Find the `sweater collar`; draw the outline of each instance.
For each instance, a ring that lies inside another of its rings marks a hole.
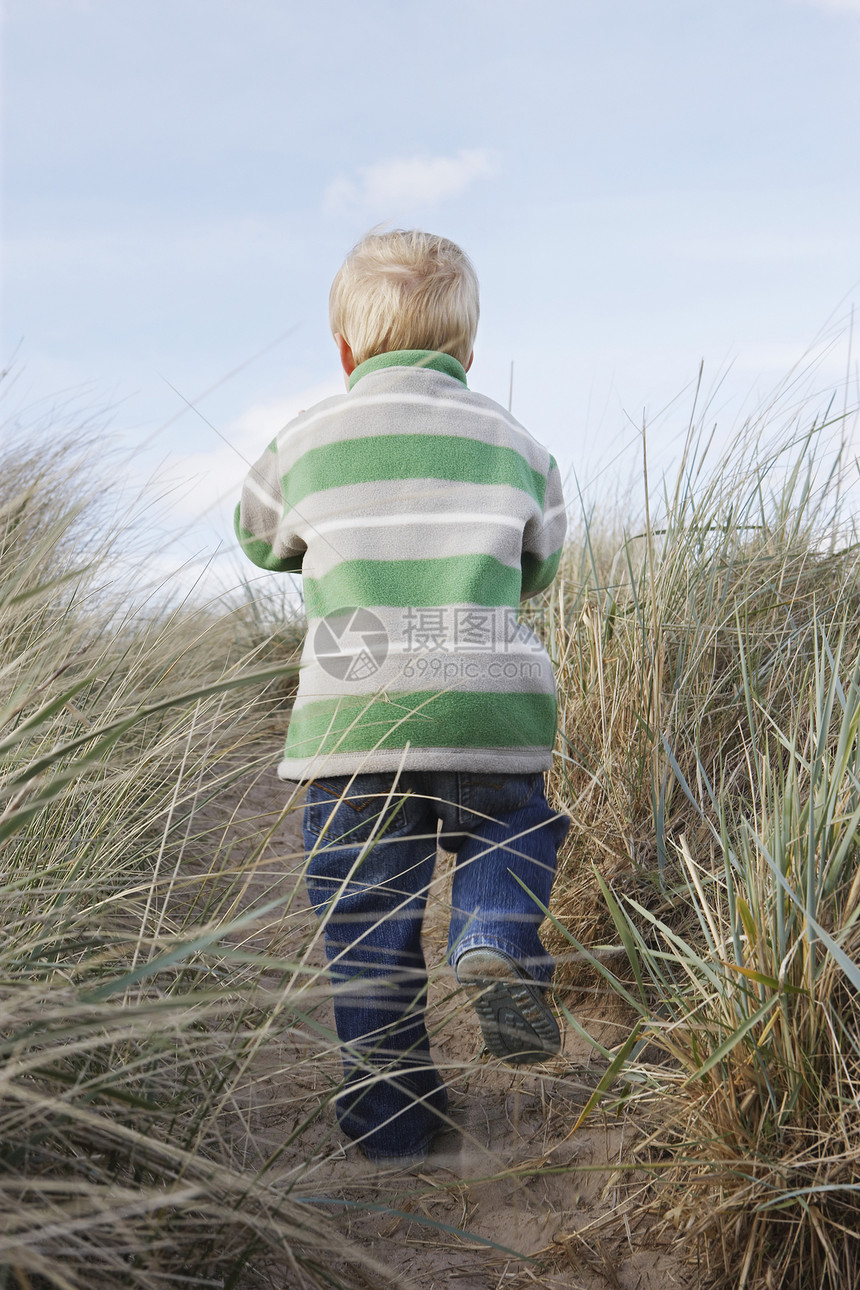
[[[409,367],[428,368],[454,378],[467,385],[466,373],[462,364],[452,356],[446,353],[426,350],[400,350],[373,356],[356,367],[349,378],[350,391],[361,378],[371,372],[392,367]]]

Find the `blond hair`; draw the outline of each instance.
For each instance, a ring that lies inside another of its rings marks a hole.
[[[416,230],[394,230],[387,232],[372,231],[353,248],[335,278],[330,292],[329,312],[332,334],[341,334],[349,344],[357,365],[376,355],[401,350],[429,350],[451,354],[465,365],[471,355],[479,314],[478,278],[466,254],[453,241]]]

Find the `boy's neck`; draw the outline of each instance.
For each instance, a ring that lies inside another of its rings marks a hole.
[[[356,367],[348,378],[350,391],[359,379],[368,373],[386,368],[398,366],[426,368],[445,374],[467,385],[466,371],[462,364],[454,357],[446,353],[427,350],[400,350],[373,356]]]

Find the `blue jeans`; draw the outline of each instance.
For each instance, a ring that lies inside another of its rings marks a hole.
[[[345,1085],[336,1102],[338,1122],[370,1158],[421,1157],[445,1121],[447,1091],[431,1060],[424,1016],[428,977],[420,940],[423,916],[436,858],[438,820],[442,847],[457,854],[447,955],[453,964],[468,949],[487,945],[508,954],[534,979],[548,984],[554,967],[537,934],[544,915],[535,900],[548,904],[559,847],[570,821],[548,808],[540,774],[413,771],[400,774],[376,773],[318,779],[309,784],[303,822],[308,861],[305,880],[316,913],[325,920],[325,946],[333,983],[336,1024],[343,1051]]]

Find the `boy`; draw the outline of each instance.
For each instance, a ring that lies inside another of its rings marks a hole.
[[[303,573],[308,631],[280,777],[309,782],[304,817],[308,891],[324,927],[346,1077],[336,1105],[340,1126],[373,1161],[420,1161],[446,1120],[447,1092],[431,1058],[423,1014],[427,983],[420,928],[439,841],[456,854],[448,953],[476,1009],[488,1050],[512,1064],[542,1060],[560,1049],[559,1030],[545,997],[553,966],[537,935],[568,820],[549,809],[542,790],[556,731],[555,686],[550,660],[536,636],[516,620],[518,601],[548,586],[556,571],[566,526],[558,469],[551,456],[502,408],[466,387],[479,311],[477,276],[464,252],[447,240],[416,231],[371,232],[347,257],[330,290],[330,320],[349,392],[320,403],[287,425],[247,477],[235,525],[245,553],[262,568]]]

